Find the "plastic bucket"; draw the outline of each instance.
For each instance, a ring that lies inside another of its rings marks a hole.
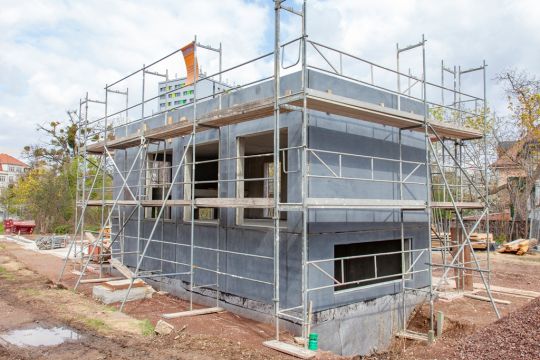
[[[314,333],[310,333],[309,335],[308,348],[309,350],[313,350],[314,351],[318,350],[318,334]]]

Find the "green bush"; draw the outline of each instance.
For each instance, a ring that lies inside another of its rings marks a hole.
[[[495,243],[500,244],[501,244],[505,243],[507,239],[505,234],[502,233],[497,235],[494,238]]]
[[[69,233],[71,229],[71,226],[66,224],[62,225],[59,225],[55,227],[53,233],[61,235]]]

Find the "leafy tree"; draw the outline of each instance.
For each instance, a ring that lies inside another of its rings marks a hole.
[[[56,228],[69,229],[74,228],[75,201],[77,194],[77,179],[82,177],[82,173],[77,176],[80,161],[85,161],[78,155],[80,146],[78,136],[83,135],[85,131],[91,133],[91,128],[79,129],[73,113],[68,112],[69,120],[63,123],[56,121],[51,122],[46,126],[38,125],[38,131],[45,133],[45,145],[33,145],[25,146],[23,153],[31,166],[30,170],[22,176],[13,184],[0,194],[0,203],[11,213],[17,212],[25,218],[35,220],[38,232],[51,232]],[[89,158],[88,170],[85,180],[87,189],[91,187],[93,177],[97,176],[94,193],[90,194],[90,199],[100,198],[102,185],[110,186],[112,182],[110,177],[106,177],[104,185],[102,178],[102,171],[93,165],[100,162]],[[86,216],[86,224],[91,226],[99,223],[100,211],[96,209],[87,209]]]
[[[533,76],[524,72],[519,72],[515,70],[510,70],[502,73],[497,76],[498,81],[505,87],[509,110],[511,114],[510,122],[514,124],[517,130],[519,139],[516,146],[509,148],[507,152],[501,155],[511,162],[520,172],[517,179],[509,179],[502,190],[506,190],[509,195],[510,206],[514,211],[514,219],[525,221],[524,233],[517,236],[527,236],[528,228],[528,204],[534,206],[531,195],[537,182],[540,178],[539,146],[540,142],[540,81]],[[498,139],[505,139],[505,133],[499,132]]]

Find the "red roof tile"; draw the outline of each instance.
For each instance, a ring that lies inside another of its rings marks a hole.
[[[9,155],[4,153],[0,153],[0,165],[4,164],[21,166],[24,167],[28,167],[28,165],[21,161]]]

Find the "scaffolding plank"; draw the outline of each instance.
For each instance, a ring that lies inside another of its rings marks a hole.
[[[310,359],[316,356],[316,352],[297,346],[276,340],[264,341],[263,345],[270,348],[289,355],[303,359]]]
[[[423,132],[424,116],[350,98],[308,88],[306,89],[307,107],[312,110],[325,112],[356,119],[399,128],[409,128],[414,131]],[[247,102],[222,109],[214,110],[197,118],[197,133],[206,130],[272,116],[274,103],[273,96],[263,99]],[[97,142],[86,147],[86,151],[90,153],[103,153],[106,145],[108,149],[124,149],[140,145],[142,137],[152,140],[165,140],[190,134],[193,129],[192,120],[184,118],[182,120],[116,139]],[[455,139],[469,140],[482,138],[482,133],[477,130],[446,123],[430,120],[430,124],[440,137]],[[290,96],[282,99],[282,103],[287,103],[298,106],[302,106],[301,96]],[[284,107],[281,112],[291,111]]]
[[[128,279],[132,279],[133,278],[133,274],[131,270],[118,260],[114,258],[110,258],[112,259],[109,259],[109,263],[124,276]]]
[[[125,277],[108,277],[106,278],[102,278],[88,279],[84,279],[80,281],[81,284],[92,283],[96,283],[112,281],[125,279],[123,278]]]
[[[199,198],[195,200],[195,205],[198,207],[239,208],[274,208],[274,203],[273,198]]]
[[[214,307],[210,308],[199,309],[195,310],[185,311],[174,313],[167,313],[162,315],[163,318],[168,319],[183,317],[195,316],[208,314],[220,312],[224,311],[224,309],[220,307]]]
[[[455,206],[458,208],[467,209],[482,209],[486,206],[481,202],[455,202]],[[454,209],[454,204],[451,202],[431,202],[431,208],[446,209]]]
[[[359,100],[313,89],[307,89],[307,105],[309,109],[325,112],[356,119],[399,128],[409,128],[414,131],[423,132],[424,116],[366,102]],[[469,140],[482,138],[483,134],[479,131],[474,129],[462,127],[447,123],[430,120],[429,122],[439,136],[454,139]],[[301,102],[297,101],[292,104],[294,105],[301,106]]]
[[[240,104],[219,110],[215,110],[208,113],[197,118],[197,132],[205,131],[211,128],[215,128],[267,117],[273,115],[273,97],[266,98]],[[190,134],[193,129],[192,119],[185,119],[171,124],[149,129],[139,134],[135,134],[113,140],[108,140],[106,146],[110,149],[124,149],[137,146],[141,143],[141,136],[151,140],[165,140]],[[92,153],[100,153],[104,152],[105,146],[105,141],[100,141],[86,147],[86,151]],[[283,112],[288,112],[284,108]]]
[[[466,293],[462,296],[469,298],[477,300],[485,301],[490,302],[491,300],[489,297],[481,296],[468,293]],[[505,305],[509,305],[512,303],[509,301],[500,299],[492,298],[494,303],[505,304]]]
[[[311,208],[324,208],[333,209],[346,208],[371,209],[375,208],[388,209],[409,209],[413,210],[418,209],[426,209],[426,202],[419,200],[396,200],[374,199],[360,199],[338,198],[306,198],[306,205]]]
[[[189,206],[191,202],[188,200],[140,200],[142,207],[157,207],[162,206],[164,202],[166,206]],[[113,200],[105,200],[104,202],[101,200],[89,200],[87,206],[110,206],[114,205],[115,201]],[[119,200],[115,203],[118,205],[131,206],[135,206],[139,203],[134,200]]]

